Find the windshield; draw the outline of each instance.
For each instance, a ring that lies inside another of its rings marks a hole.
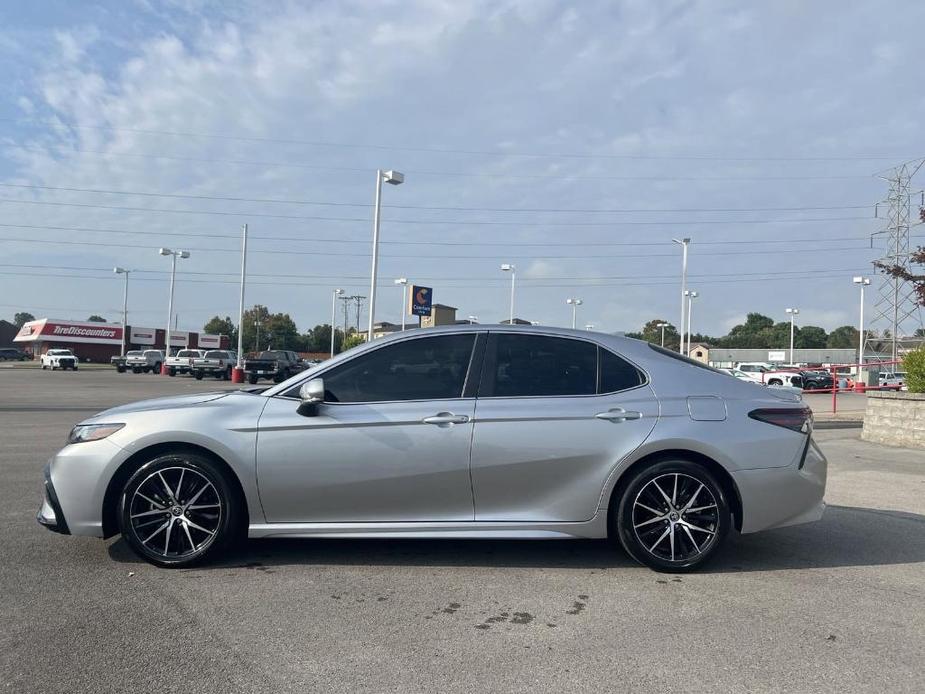
[[[60,349],[55,349],[53,350],[49,350],[49,355],[60,356],[71,355],[70,350]]]
[[[256,358],[261,359],[266,359],[271,360],[279,358],[281,352],[273,351],[265,351],[258,354],[260,355]]]

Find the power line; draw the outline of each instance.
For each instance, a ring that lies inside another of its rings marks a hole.
[[[622,247],[668,247],[668,241],[632,242],[594,241],[519,241],[503,242],[481,241],[454,241],[432,240],[421,241],[387,240],[380,242],[384,245],[461,246],[472,246],[483,247],[487,246],[510,247],[530,246],[571,247],[579,246]],[[151,231],[86,227],[0,223],[0,227],[26,229],[61,231],[74,231],[87,233],[153,236],[173,236],[187,238],[226,238],[240,240],[240,234],[196,233],[187,232]],[[833,241],[860,241],[869,242],[870,236],[861,236],[793,238],[783,239],[750,239],[746,240],[734,239],[718,241],[697,241],[696,246],[743,244],[755,245],[760,244],[805,243],[816,244]],[[359,244],[366,246],[370,243],[368,239],[350,239],[339,237],[319,237],[250,235],[251,240],[322,243]]]
[[[545,255],[517,253],[517,258],[528,259],[575,259],[677,257],[675,253],[603,254],[560,254]],[[37,244],[68,245],[152,249],[155,245],[128,244],[122,243],[35,239],[6,237],[0,237],[0,241]],[[256,249],[250,252],[257,254],[268,254],[310,256],[339,256],[360,257],[357,253],[349,252],[280,250],[270,250]],[[447,260],[446,254],[393,254],[380,254],[380,257]],[[190,246],[186,245],[185,250],[201,252],[222,252],[239,254],[241,249]],[[755,255],[753,250],[724,251],[701,253],[701,256],[749,255]],[[492,261],[497,259],[498,255],[464,255],[454,254],[451,259],[481,260]],[[795,249],[763,250],[762,255],[801,253],[806,253],[806,248]],[[833,248],[823,247],[825,253],[870,250],[870,247],[849,247]]]
[[[838,221],[872,220],[874,217],[823,217],[819,218],[724,220],[641,221],[573,222],[518,222],[514,221],[456,220],[439,219],[429,220],[390,219],[384,220],[391,224],[489,226],[540,227],[544,226],[569,227],[652,226],[746,224],[795,224]],[[22,200],[7,198],[0,198],[0,202],[19,204],[56,206],[113,210],[120,211],[225,216],[235,217],[239,219],[256,217],[261,218],[342,222],[361,222],[368,225],[370,219],[363,217],[338,217],[287,215],[247,212],[236,212],[118,206],[83,203],[50,201]]]
[[[558,158],[600,160],[648,160],[663,161],[667,160],[714,161],[859,161],[897,159],[896,155],[870,155],[860,154],[848,155],[810,156],[674,155],[613,154],[566,152],[534,152],[510,150],[490,150],[441,148],[363,143],[352,143],[236,135],[119,127],[110,125],[86,125],[63,122],[59,119],[56,125],[79,130],[84,129],[166,136],[260,143],[265,143],[348,149],[356,149],[490,156],[537,158]],[[44,121],[34,118],[0,118],[3,122],[35,123],[46,125]]]
[[[381,206],[387,208],[409,210],[445,211],[467,211],[517,213],[695,213],[703,212],[720,213],[765,212],[787,211],[791,212],[814,211],[832,211],[852,209],[872,209],[870,205],[802,206],[735,208],[531,208],[524,207],[518,208],[458,206],[437,206],[389,204]],[[200,195],[144,191],[121,190],[52,186],[0,182],[0,186],[11,188],[145,197],[233,202],[246,202],[319,206],[373,208],[371,203],[358,203],[269,198],[251,198],[234,196]]]
[[[871,180],[869,175],[830,175],[778,176],[756,175],[714,176],[684,176],[670,175],[642,176],[638,175],[610,176],[575,175],[562,173],[554,175],[426,170],[412,168],[405,171],[412,176],[457,177],[488,179],[616,181],[680,181],[684,182],[721,181],[781,181],[832,180]],[[369,174],[371,169],[367,167],[349,167],[333,165],[321,165],[274,161],[231,159],[143,153],[111,152],[72,147],[68,146],[66,152],[108,157],[145,158],[173,161],[270,168],[289,168],[318,171]],[[14,143],[15,149],[50,154],[49,148]],[[58,147],[57,155],[62,148]]]

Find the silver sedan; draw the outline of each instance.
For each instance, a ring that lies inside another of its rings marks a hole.
[[[138,555],[159,566],[180,567],[214,557],[240,537],[609,538],[617,540],[633,558],[659,571],[693,570],[715,554],[732,528],[744,534],[821,518],[827,462],[812,440],[812,414],[797,394],[756,387],[648,343],[597,333],[540,327],[462,326],[410,331],[355,348],[269,389],[198,394],[151,400],[107,410],[73,427],[68,444],[48,463],[39,522],[57,532],[103,537],[120,533]]]

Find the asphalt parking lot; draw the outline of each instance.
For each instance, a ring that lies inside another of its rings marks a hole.
[[[4,522],[0,546],[0,689],[13,692],[247,692],[780,691],[924,691],[925,679],[925,453],[860,442],[858,428],[821,431],[815,436],[830,460],[827,514],[820,523],[731,538],[721,558],[700,573],[680,576],[654,574],[604,542],[410,541],[253,541],[223,563],[185,571],[160,570],[136,560],[121,541],[59,536],[40,528],[33,519],[41,498],[41,469],[74,422],[104,407],[145,397],[236,386],[227,383],[99,371],[56,372],[2,368],[0,375],[0,505]]]

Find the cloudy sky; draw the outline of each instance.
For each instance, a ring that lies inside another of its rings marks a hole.
[[[237,316],[241,224],[250,224],[247,301],[290,313],[302,330],[330,319],[332,288],[368,295],[372,207],[376,167],[403,171],[407,183],[383,190],[381,279],[377,319],[399,321],[400,293],[392,279],[402,276],[435,288],[435,299],[489,323],[508,317],[509,282],[499,263],[517,265],[517,316],[547,324],[569,323],[568,296],[583,298],[578,320],[608,331],[635,330],[652,317],[679,322],[679,250],[671,237],[691,236],[690,285],[701,293],[693,313],[695,330],[721,334],[754,309],[785,321],[784,307],[799,306],[802,321],[830,328],[857,320],[857,296],[851,275],[871,272],[870,234],[880,228],[873,206],[887,191],[875,172],[924,154],[925,97],[918,68],[925,3],[813,2],[558,2],[542,0],[228,3],[147,1],[98,3],[45,2],[0,4],[0,317],[25,309],[39,316],[84,319],[92,313],[119,320],[122,285],[111,266],[131,267],[130,323],[152,327],[166,321],[168,259],[157,255],[159,245],[191,250],[192,256],[178,265],[177,308],[181,329],[197,330],[213,314]]]

